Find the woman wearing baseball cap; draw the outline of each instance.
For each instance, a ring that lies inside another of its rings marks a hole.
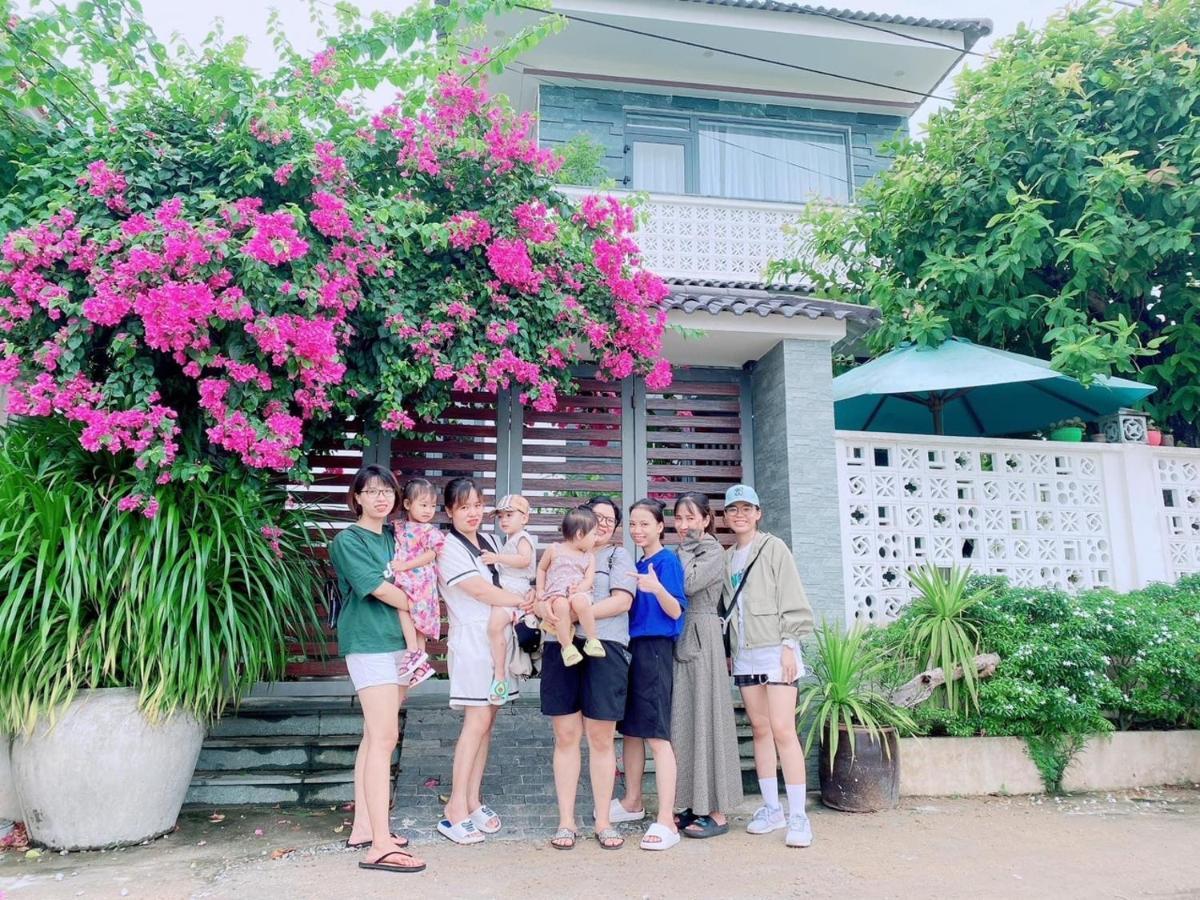
[[[804,753],[796,730],[797,680],[805,673],[799,643],[813,631],[813,616],[790,549],[780,538],[758,530],[762,512],[759,496],[751,485],[737,484],[727,490],[724,508],[725,522],[735,536],[735,544],[726,551],[725,626],[729,629],[734,681],[740,689],[752,729],[756,769],[764,801],[747,826],[750,834],[765,834],[787,828],[786,845],[804,848],[812,843],[811,826],[805,811],[806,774]],[[789,809],[786,818],[780,803],[776,771],[782,764]]]

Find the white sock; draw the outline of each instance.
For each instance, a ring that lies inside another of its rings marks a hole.
[[[789,809],[789,816],[805,815],[806,787],[804,783],[799,785],[786,785],[786,791]]]
[[[780,808],[780,802],[777,777],[759,778],[760,791],[761,791],[765,805],[772,810]]]

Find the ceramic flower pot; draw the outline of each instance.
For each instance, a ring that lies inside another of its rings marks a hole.
[[[882,740],[874,741],[865,729],[855,726],[852,734],[843,726],[839,726],[839,741],[836,755],[830,759],[827,746],[822,744],[819,771],[822,804],[835,809],[851,812],[872,812],[895,808],[899,803],[900,761],[898,734],[894,728],[883,728]]]

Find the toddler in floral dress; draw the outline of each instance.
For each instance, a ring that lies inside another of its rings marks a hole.
[[[401,496],[403,520],[396,523],[396,551],[391,566],[395,585],[405,592],[409,599],[409,611],[398,611],[407,649],[400,659],[400,678],[410,676],[409,686],[414,687],[434,676],[426,648],[426,641],[440,637],[441,616],[434,562],[446,536],[432,522],[437,510],[437,492],[431,482],[422,478],[413,478],[404,485]]]
[[[584,632],[583,654],[594,657],[605,657],[605,650],[598,638],[596,622],[591,606],[595,572],[595,558],[593,554],[598,526],[598,519],[590,508],[582,506],[566,512],[562,525],[563,542],[551,545],[539,563],[536,579],[538,596],[548,601],[557,620],[554,630],[559,640],[564,666],[573,666],[582,661],[582,655],[574,643],[574,629],[571,623],[572,615],[578,620]]]

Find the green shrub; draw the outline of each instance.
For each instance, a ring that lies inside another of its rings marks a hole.
[[[258,680],[282,678],[289,644],[316,630],[314,599],[320,583],[299,512],[285,510],[282,490],[260,490],[242,477],[226,474],[161,485],[151,511],[126,511],[133,483],[124,470],[132,455],[94,454],[82,448],[70,425],[51,418],[10,423],[0,441],[0,732],[25,730],[69,701],[79,689],[129,687],[138,690],[142,709],[153,718],[183,708],[206,720],[217,716]]]

